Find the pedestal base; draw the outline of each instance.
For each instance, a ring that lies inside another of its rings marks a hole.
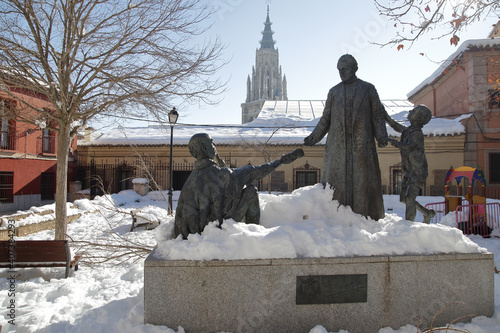
[[[398,328],[403,325],[412,324],[421,328],[429,327],[436,313],[447,306],[435,319],[434,327],[447,324],[459,318],[462,322],[479,315],[491,316],[494,312],[494,266],[492,254],[462,254],[336,258],[273,259],[218,261],[163,260],[155,258],[153,253],[145,260],[145,323],[168,326],[175,329],[180,325],[188,332],[307,332],[317,325],[322,325],[328,331],[347,330],[351,333],[362,332],[375,332],[384,327]]]

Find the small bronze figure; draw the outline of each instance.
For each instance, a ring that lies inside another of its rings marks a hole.
[[[403,177],[401,188],[400,201],[406,205],[405,220],[415,221],[417,208],[423,214],[424,218],[423,223],[429,223],[432,218],[436,214],[434,210],[427,209],[417,202],[416,198],[423,186],[428,175],[428,166],[425,152],[424,135],[422,131],[423,126],[431,120],[432,116],[432,112],[425,105],[419,105],[409,112],[407,118],[410,123],[409,128],[397,122],[386,113],[386,120],[391,127],[396,131],[401,133],[401,141],[393,139],[389,139],[390,143],[395,147],[399,149],[401,153]]]

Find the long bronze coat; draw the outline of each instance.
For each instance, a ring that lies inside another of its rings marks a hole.
[[[346,88],[344,83],[340,83],[329,91],[323,114],[311,135],[317,143],[328,133],[326,144],[321,180],[324,184],[329,183],[334,189],[334,199],[343,205],[349,205],[353,211],[376,220],[384,217],[384,211],[380,169],[376,148],[375,138],[379,140],[387,138],[387,131],[385,125],[384,108],[373,85],[367,82],[357,79],[355,89],[354,98],[350,115],[346,115]]]

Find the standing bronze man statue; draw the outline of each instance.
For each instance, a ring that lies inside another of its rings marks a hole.
[[[209,222],[218,221],[220,226],[224,219],[232,219],[238,222],[259,224],[260,210],[257,188],[251,183],[268,175],[281,165],[291,163],[304,155],[303,149],[298,149],[272,162],[257,166],[249,165],[237,168],[227,168],[219,157],[211,137],[204,133],[199,133],[192,136],[188,145],[190,153],[196,158],[193,170],[183,187],[180,195],[176,211],[174,232],[175,236],[181,235],[185,240],[190,233],[201,233]]]
[[[329,184],[334,190],[334,199],[342,205],[349,205],[354,212],[377,220],[385,217],[380,169],[376,148],[375,138],[381,148],[386,146],[388,138],[385,122],[385,110],[373,85],[357,78],[356,73],[358,66],[354,57],[350,55],[343,55],[339,60],[337,66],[342,82],[330,89],[323,113],[318,123],[310,135],[304,139],[304,145],[311,146],[318,142],[328,133],[321,176],[321,181],[324,185]]]

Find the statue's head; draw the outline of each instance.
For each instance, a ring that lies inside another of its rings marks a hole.
[[[188,144],[189,150],[192,156],[198,159],[202,159],[207,158],[211,159],[215,158],[216,154],[216,149],[213,143],[212,139],[208,134],[204,133],[198,133],[193,135],[190,140]]]
[[[358,65],[356,60],[353,56],[349,54],[344,54],[346,55],[341,56],[338,61],[337,68],[342,81],[346,83],[351,82],[356,78],[356,73],[358,69]]]
[[[408,119],[412,125],[413,124],[423,126],[428,123],[431,119],[432,117],[432,113],[430,109],[424,105],[420,104],[410,111],[408,115]]]

